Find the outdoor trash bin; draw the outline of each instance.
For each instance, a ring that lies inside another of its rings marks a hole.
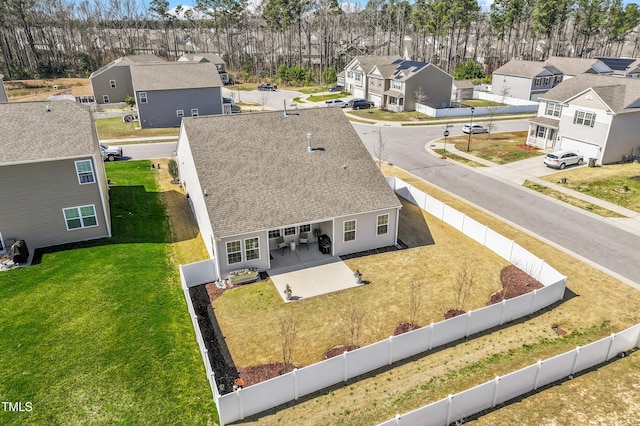
[[[591,167],[595,167],[596,162],[596,158],[589,158],[588,162],[588,166]]]

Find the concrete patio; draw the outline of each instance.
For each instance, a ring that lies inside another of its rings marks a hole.
[[[363,285],[356,283],[353,271],[338,257],[322,254],[318,249],[317,244],[312,244],[308,247],[302,246],[302,250],[298,247],[294,250],[287,249],[283,252],[276,250],[271,251],[271,268],[268,272],[275,286],[283,300],[290,302]],[[293,292],[291,299],[287,301],[284,291],[288,283]]]

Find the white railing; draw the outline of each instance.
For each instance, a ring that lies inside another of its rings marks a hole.
[[[486,307],[397,336],[386,339],[330,359],[294,371],[220,397],[212,382],[221,425],[237,421],[290,401],[412,356],[533,313],[562,299],[567,278],[514,242],[399,179],[390,176],[387,180],[396,193],[459,230],[533,276],[546,287],[539,290]],[[185,288],[192,283],[182,281]],[[187,278],[181,271],[181,279]],[[201,274],[192,274],[198,278]]]
[[[558,381],[609,360],[621,353],[640,345],[640,323],[621,332],[546,360],[537,363],[454,395],[450,395],[446,398],[382,423],[378,426],[445,426],[473,415],[554,382]]]

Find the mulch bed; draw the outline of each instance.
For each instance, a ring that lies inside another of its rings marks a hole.
[[[375,249],[367,250],[355,253],[339,256],[341,260],[345,260],[350,259],[377,254],[389,252],[394,251],[403,250],[409,248],[407,244],[398,239],[396,245],[382,247]]]
[[[301,368],[298,366],[292,365],[288,365],[286,369],[284,363],[269,363],[271,364],[257,365],[239,369],[239,375],[245,383],[245,386],[250,386],[270,379],[281,375],[291,371],[295,368]]]
[[[491,295],[486,305],[488,306],[500,302],[505,299],[508,299],[529,293],[536,289],[540,289],[544,288],[544,285],[520,269],[513,265],[506,266],[508,267],[503,268],[500,274],[500,278],[503,289]]]
[[[395,329],[393,335],[396,336],[416,329],[420,328],[420,326],[416,324],[408,322],[402,322],[398,324],[398,325]]]
[[[360,346],[354,345],[340,345],[338,346],[332,347],[323,354],[323,359],[327,359],[342,355],[345,352],[351,351],[360,348]]]
[[[449,319],[466,313],[466,311],[458,309],[452,308],[446,311],[444,315],[444,319]]]

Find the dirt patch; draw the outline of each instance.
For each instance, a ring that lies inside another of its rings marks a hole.
[[[503,268],[500,274],[500,279],[503,289],[491,295],[487,305],[498,303],[505,299],[513,298],[530,292],[536,289],[544,288],[544,285],[520,269],[513,265],[506,266],[508,267]]]
[[[524,144],[517,144],[516,147],[517,147],[524,151],[538,151],[539,149],[539,148],[532,146]]]
[[[295,368],[300,368],[291,364],[286,366],[282,363],[271,363],[267,364],[247,367],[238,370],[240,376],[245,383],[245,386],[250,386],[270,379],[281,375],[291,371]]]
[[[466,311],[459,309],[451,308],[446,311],[444,315],[444,319],[448,319],[453,318],[457,316],[462,315],[466,313]]]

